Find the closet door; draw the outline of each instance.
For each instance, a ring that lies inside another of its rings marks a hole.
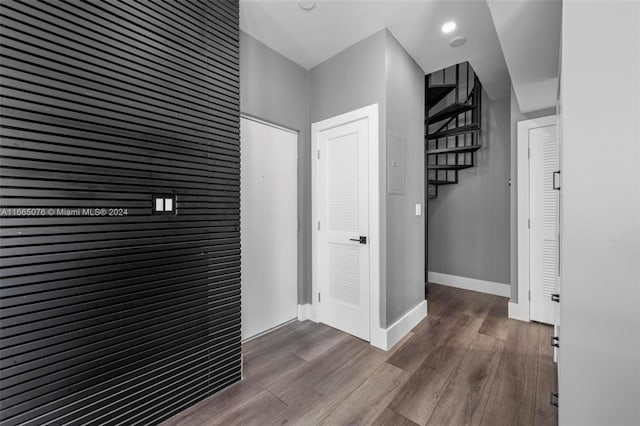
[[[241,247],[242,315],[242,338],[245,340],[297,317],[297,133],[252,119],[243,117],[241,121]]]
[[[530,291],[531,295],[530,306],[530,319],[549,324],[554,324],[554,304],[551,299],[551,295],[556,293],[558,272],[559,198],[558,191],[554,189],[558,181],[559,157],[559,152],[556,134],[556,124],[532,128],[529,131],[530,172],[530,278]]]

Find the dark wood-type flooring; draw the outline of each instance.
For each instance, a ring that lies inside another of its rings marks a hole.
[[[168,425],[348,425],[485,425],[490,426],[557,425],[557,409],[549,404],[549,393],[556,390],[556,376],[550,343],[553,327],[534,323],[526,323],[507,319],[507,298],[430,284],[428,303],[429,315],[389,352],[381,351],[354,337],[324,325],[310,322],[294,322],[243,345],[244,361],[244,380],[191,407],[164,423]]]

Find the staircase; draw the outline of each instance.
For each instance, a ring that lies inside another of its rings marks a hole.
[[[458,184],[458,174],[460,170],[474,167],[475,153],[481,146],[479,141],[481,104],[481,85],[471,66],[467,61],[425,76],[425,133],[427,198],[432,199],[438,197],[438,188],[442,185]]]

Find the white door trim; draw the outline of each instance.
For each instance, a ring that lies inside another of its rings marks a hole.
[[[530,322],[530,303],[529,299],[530,281],[530,246],[529,223],[529,178],[530,174],[529,165],[529,131],[533,128],[557,125],[557,117],[553,115],[519,122],[518,121],[517,134],[517,208],[518,230],[518,281],[517,285],[518,291],[518,301],[509,301],[508,312],[509,318]]]
[[[368,237],[369,251],[370,318],[369,316],[370,341],[372,345],[386,349],[386,331],[380,327],[380,201],[379,154],[379,131],[378,104],[374,104],[318,122],[312,124],[311,128],[312,138],[312,244],[312,308],[317,316],[320,311],[318,307],[318,248],[317,225],[319,219],[318,206],[318,167],[317,156],[320,132],[341,125],[366,118],[368,121],[369,147],[369,233]],[[317,320],[322,321],[318,316]]]

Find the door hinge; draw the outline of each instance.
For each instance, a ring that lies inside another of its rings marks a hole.
[[[317,224],[317,229],[320,230],[321,224],[320,226],[320,221],[318,221]]]
[[[559,303],[560,301],[560,294],[558,293],[554,293],[556,294],[551,294],[551,301]]]
[[[320,150],[317,150],[317,159],[320,159]]]
[[[528,158],[530,158],[530,147],[528,147]]]
[[[528,219],[528,229],[532,228],[531,227],[531,221],[532,220]]]
[[[550,395],[550,404],[553,406],[558,407],[559,405],[559,397],[558,393],[551,392]]]
[[[531,293],[532,292],[528,291],[528,300],[531,301]]]
[[[319,291],[318,296],[318,302],[322,301],[321,300],[321,294]]]
[[[550,343],[552,347],[559,348],[559,337],[557,336],[552,336],[551,339],[551,343]]]

